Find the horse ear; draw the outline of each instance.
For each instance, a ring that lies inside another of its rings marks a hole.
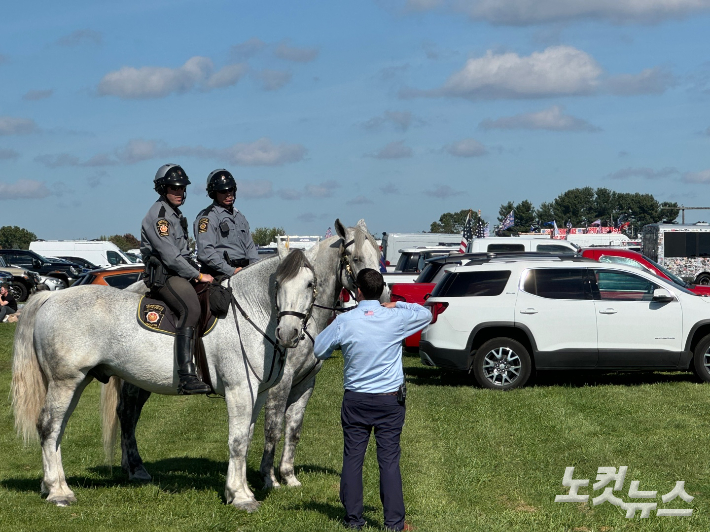
[[[304,251],[304,254],[307,259],[311,264],[315,264],[316,259],[318,252],[318,247],[319,246],[315,245]]]
[[[368,230],[364,219],[361,219],[357,222],[357,226],[361,228],[366,234],[368,231]]]
[[[279,241],[278,240],[277,247],[278,255],[280,260],[282,260],[286,257],[289,252],[289,250],[283,242]]]
[[[346,232],[345,228],[338,218],[336,220],[334,226],[335,226],[336,232],[343,240],[346,240]]]

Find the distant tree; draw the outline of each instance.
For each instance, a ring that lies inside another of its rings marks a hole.
[[[32,232],[17,226],[4,226],[0,228],[0,248],[5,249],[21,249],[28,250],[30,242],[37,240],[37,236]]]
[[[531,227],[535,224],[536,218],[536,214],[534,206],[529,200],[524,200],[516,205],[511,201],[501,205],[498,218],[499,223],[502,223],[512,210],[514,213],[514,226],[501,233],[504,236],[509,234],[513,234],[525,232],[529,232]]]
[[[252,230],[252,238],[255,244],[259,246],[265,246],[272,242],[276,241],[276,236],[286,234],[282,227],[260,227]]]
[[[430,233],[461,233],[465,224],[469,209],[465,209],[454,213],[448,212],[441,215],[438,222],[432,222],[430,228]],[[474,229],[478,219],[478,215],[477,211],[472,211],[472,216],[474,227]]]
[[[112,242],[124,252],[133,249],[140,248],[140,241],[133,235],[129,233],[122,235],[117,235],[107,236],[103,235],[99,237],[99,240]]]
[[[677,202],[662,202],[659,209],[661,216],[661,220],[668,222],[672,222],[676,220],[680,213],[680,209]]]

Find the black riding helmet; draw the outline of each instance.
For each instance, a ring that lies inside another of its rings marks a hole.
[[[237,187],[236,182],[230,172],[225,169],[218,169],[210,173],[207,179],[207,184],[206,189],[209,197],[215,200],[215,192],[222,192],[233,188],[236,194]]]
[[[165,195],[167,191],[167,185],[180,186],[187,186],[191,183],[187,175],[180,165],[174,164],[165,164],[158,169],[154,179],[154,189],[161,195]]]

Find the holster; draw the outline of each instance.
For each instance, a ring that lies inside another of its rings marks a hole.
[[[403,382],[400,386],[397,391],[397,400],[399,404],[404,405],[405,405],[407,391],[406,386],[406,382]]]
[[[145,277],[144,281],[148,288],[155,292],[164,286],[169,276],[169,273],[167,269],[159,259],[155,256],[149,256],[145,265]]]

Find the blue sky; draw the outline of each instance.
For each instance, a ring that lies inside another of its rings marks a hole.
[[[337,217],[350,226],[363,217],[374,233],[423,231],[444,212],[473,208],[494,224],[500,204],[527,199],[538,205],[573,187],[589,186],[652,194],[657,198],[691,206],[710,206],[710,48],[707,40],[710,0],[381,0],[354,2],[220,1],[70,1],[4,5],[0,28],[0,225],[21,225],[45,239],[95,238],[101,235],[139,233],[140,221],[155,198],[151,182],[158,167],[167,162],[181,163],[192,181],[184,211],[191,221],[209,201],[204,192],[205,177],[216,168],[229,168],[239,183],[237,204],[253,226],[282,226],[291,234],[323,234]],[[685,221],[710,220],[710,211],[687,211]]]

